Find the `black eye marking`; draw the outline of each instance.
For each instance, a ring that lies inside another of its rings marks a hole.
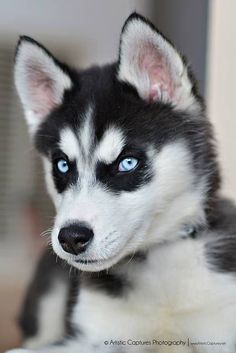
[[[55,185],[58,192],[61,193],[66,190],[69,186],[76,183],[78,179],[78,172],[77,168],[76,163],[75,161],[69,161],[68,157],[62,152],[60,151],[56,151],[52,153],[52,163],[53,165],[52,172]]]
[[[114,162],[109,165],[103,162],[100,162],[97,164],[96,173],[97,180],[104,184],[107,188],[116,193],[124,191],[134,191],[143,185],[147,184],[152,178],[152,173],[151,166],[148,160],[146,153],[142,151],[135,149],[131,149],[125,148],[119,156]],[[127,170],[121,170],[120,166],[122,161],[133,158],[133,166],[134,164],[134,160],[137,161],[133,169]]]

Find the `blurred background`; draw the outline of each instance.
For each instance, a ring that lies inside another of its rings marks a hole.
[[[222,192],[236,200],[236,101],[235,97],[236,61],[236,23],[234,17],[236,10],[236,0],[208,0],[89,0],[40,0],[0,0],[0,353],[8,347],[18,346],[20,337],[16,322],[17,315],[24,292],[37,260],[47,241],[41,235],[53,222],[53,208],[45,192],[42,167],[38,157],[32,148],[27,133],[18,99],[14,89],[12,77],[14,49],[19,35],[26,34],[41,42],[62,60],[80,67],[85,67],[94,63],[105,63],[116,59],[117,55],[120,30],[127,16],[135,10],[150,18],[159,29],[164,32],[188,59],[198,80],[201,93],[207,100],[208,113],[215,127],[224,181]]]

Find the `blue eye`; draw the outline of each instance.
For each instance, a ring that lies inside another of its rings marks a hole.
[[[57,161],[57,168],[59,171],[60,172],[64,174],[68,172],[69,171],[69,167],[68,163],[65,159],[61,159]]]
[[[130,157],[123,159],[119,164],[118,170],[121,172],[128,172],[132,170],[136,167],[138,163],[138,159],[137,159],[133,157]]]

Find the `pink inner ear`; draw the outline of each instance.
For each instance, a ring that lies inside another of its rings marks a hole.
[[[38,64],[36,66],[32,63],[28,65],[28,70],[29,94],[31,98],[32,103],[34,112],[40,115],[45,116],[51,112],[57,105],[57,100],[55,94],[55,87],[54,82],[47,72],[45,72],[43,68],[40,68]]]
[[[161,52],[153,44],[149,44],[145,43],[140,49],[139,59],[138,64],[141,72],[148,76],[149,82],[149,87],[148,92],[146,92],[147,99],[150,101],[168,101],[172,99],[174,94],[174,87],[175,87],[173,79],[171,76],[171,70],[168,64],[167,60]]]

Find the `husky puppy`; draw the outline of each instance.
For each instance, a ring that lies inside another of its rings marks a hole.
[[[188,65],[172,44],[146,19],[134,12],[126,21],[121,32],[118,61],[112,64],[77,71],[60,62],[40,44],[28,37],[21,37],[17,47],[15,63],[15,82],[24,110],[30,133],[43,161],[48,190],[56,207],[56,216],[51,238],[53,249],[57,256],[76,269],[72,286],[67,269],[48,259],[42,262],[29,292],[37,297],[37,312],[34,316],[31,295],[27,297],[25,307],[31,308],[31,316],[23,313],[20,320],[26,336],[24,347],[13,352],[65,353],[127,353],[131,352],[236,353],[236,242],[235,209],[218,195],[220,180],[211,126],[205,115],[204,104],[197,91],[194,79]],[[76,289],[71,297],[71,288]]]

